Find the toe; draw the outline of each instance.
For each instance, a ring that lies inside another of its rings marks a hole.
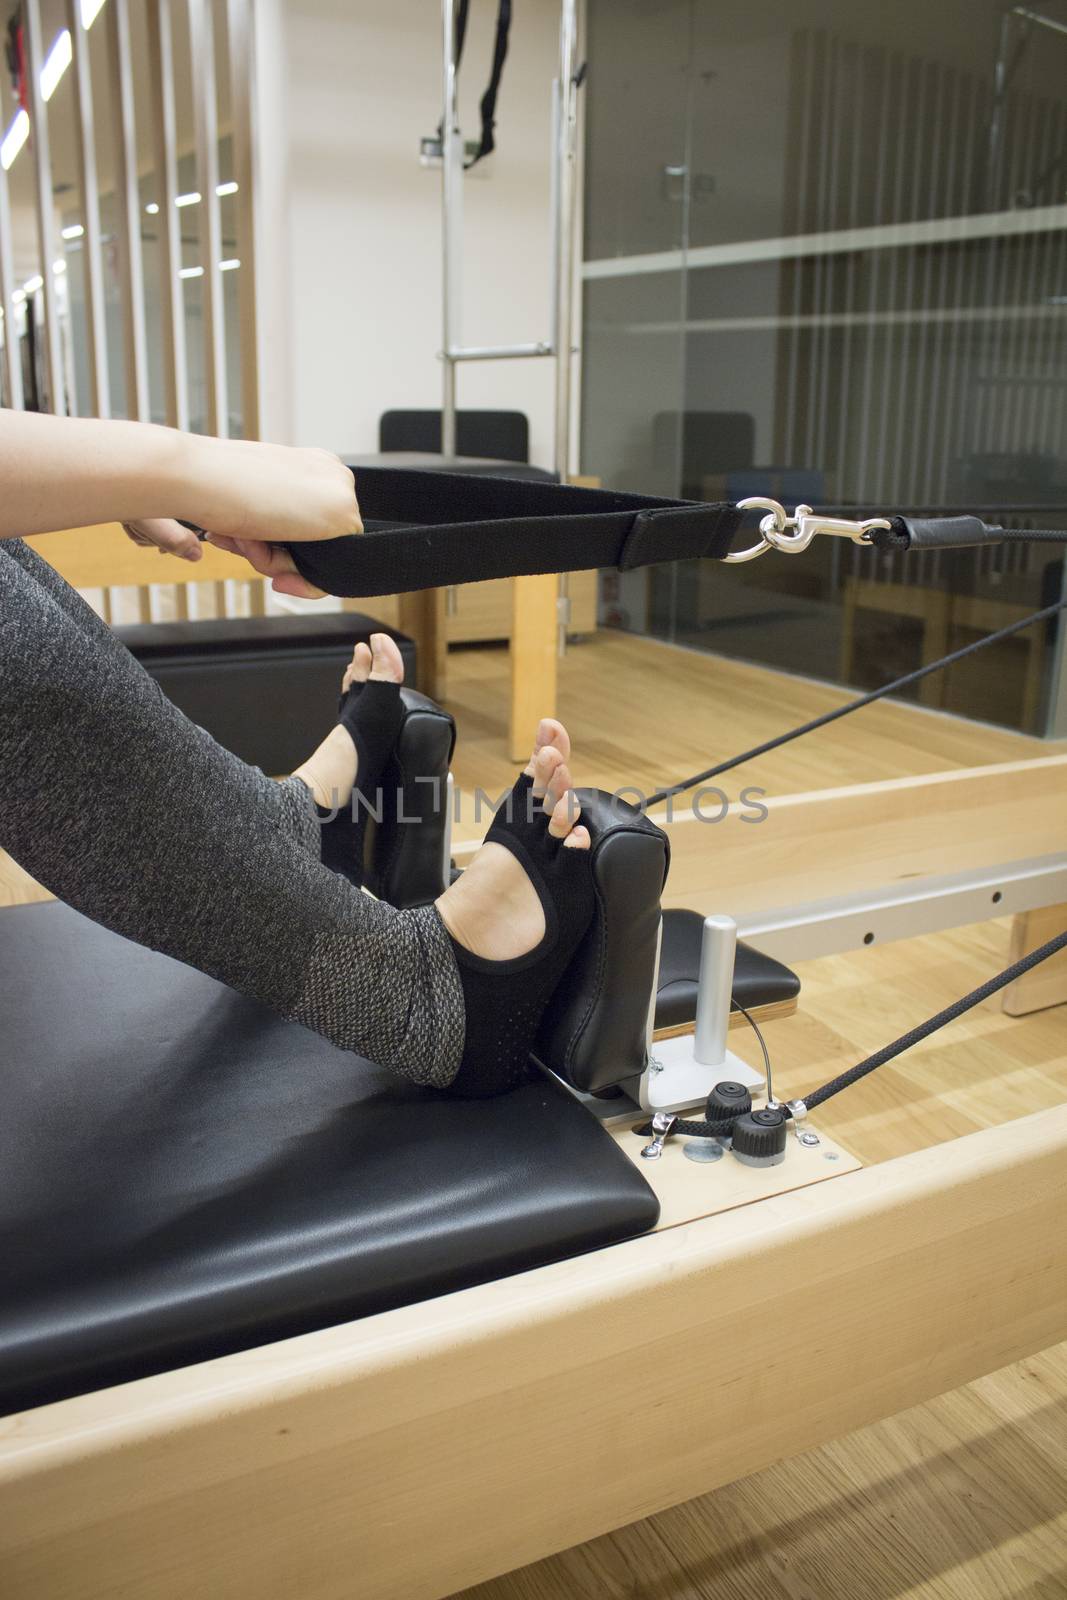
[[[558,720],[551,718],[544,718],[540,721],[535,738],[534,747],[530,762],[525,770],[527,775],[534,776],[534,768],[537,757],[543,749],[555,749],[564,761],[569,759],[571,746],[568,732]]]
[[[342,692],[346,692],[351,685],[356,682],[365,682],[369,676],[372,662],[372,656],[369,646],[363,642],[359,642],[355,647],[351,661],[346,669],[342,683]]]
[[[542,807],[547,815],[551,815],[559,801],[568,791],[573,789],[573,781],[566,763],[558,758],[548,781]]]
[[[528,773],[533,779],[533,793],[536,799],[542,799],[547,793],[562,759],[557,751],[550,746],[546,746],[533,757]]]
[[[588,829],[583,825],[576,825],[563,841],[563,848],[571,848],[588,850],[591,846],[591,839]]]
[[[573,789],[569,789],[559,799],[553,808],[548,830],[550,836],[558,840],[565,840],[571,833],[581,814],[581,807],[577,795]]]
[[[372,662],[370,673],[371,678],[381,681],[402,683],[404,678],[404,663],[397,643],[390,635],[383,633],[373,633],[370,638]]]

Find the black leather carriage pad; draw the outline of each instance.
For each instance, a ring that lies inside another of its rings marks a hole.
[[[656,1224],[659,1206],[641,1175],[587,1111],[547,1077],[495,1101],[460,1101],[398,1081],[173,960],[132,945],[56,903],[0,911],[0,1005],[3,1011],[0,1140],[0,1414],[450,1292],[633,1236]]]

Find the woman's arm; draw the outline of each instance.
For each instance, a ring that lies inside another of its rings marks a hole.
[[[352,473],[329,452],[240,441],[224,441],[142,423],[69,418],[0,409],[0,539],[108,521],[132,522],[158,518],[182,518],[229,537],[263,540],[319,539],[361,531]]]
[[[328,538],[362,531],[352,472],[336,457],[324,451],[242,441],[219,440],[144,423],[58,417],[0,409],[0,539],[115,521],[133,525],[145,540],[195,560],[200,554],[195,538],[180,528],[176,519],[190,521],[218,536],[220,545],[259,557],[257,568],[280,580],[295,569],[284,550],[261,553],[261,542]],[[297,579],[290,592],[311,592]]]

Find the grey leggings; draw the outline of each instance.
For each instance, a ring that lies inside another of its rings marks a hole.
[[[433,908],[402,912],[372,899],[320,864],[318,826],[306,787],[294,778],[278,784],[226,751],[177,709],[76,592],[21,541],[0,541],[0,844],[31,875],[66,903],[122,935],[186,962],[359,1054],[418,1082],[446,1086],[457,1072],[465,1041],[463,992],[448,936]]]

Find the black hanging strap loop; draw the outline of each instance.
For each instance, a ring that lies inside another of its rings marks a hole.
[[[511,0],[500,0],[496,25],[493,58],[489,82],[480,102],[481,136],[478,149],[465,166],[468,170],[494,150],[496,144],[494,136],[496,105],[504,64],[508,49],[508,41],[511,19]]]
[[[495,120],[496,104],[505,60],[507,55],[511,16],[511,0],[500,0],[497,17],[493,58],[489,82],[480,102],[481,132],[479,147],[470,160],[464,164],[467,171],[495,148]],[[470,0],[459,0],[455,26],[455,64],[457,75],[462,60],[467,29]],[[438,125],[438,143],[443,145],[444,125],[443,120]]]

